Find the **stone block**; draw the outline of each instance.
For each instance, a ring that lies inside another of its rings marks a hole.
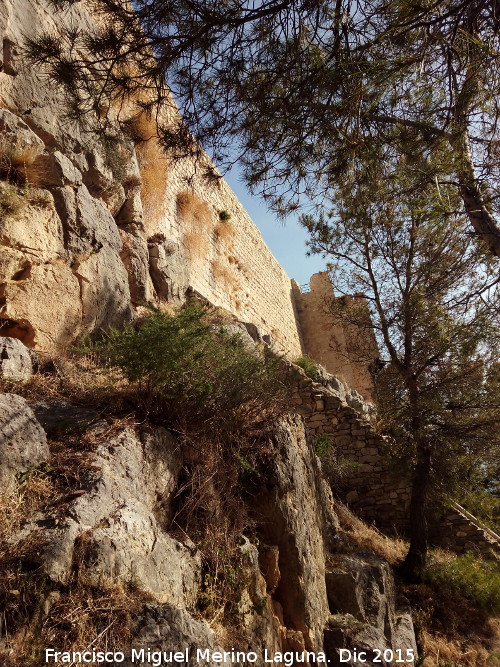
[[[21,341],[16,338],[8,337],[0,337],[0,377],[7,379],[21,381],[27,381],[32,377],[33,371],[32,354]]]
[[[15,474],[35,467],[49,458],[49,450],[45,433],[32,410],[24,398],[14,394],[0,394],[0,485],[3,492],[7,493],[15,487]]]

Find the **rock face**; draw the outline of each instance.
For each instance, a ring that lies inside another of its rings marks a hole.
[[[275,424],[266,441],[265,476],[257,494],[248,499],[249,511],[259,531],[259,541],[238,534],[239,588],[234,604],[235,628],[225,637],[215,633],[225,602],[208,624],[200,619],[200,596],[207,584],[203,555],[174,522],[186,472],[182,442],[161,426],[144,423],[111,428],[99,413],[61,399],[39,401],[31,407],[18,395],[0,395],[0,485],[6,494],[16,489],[16,475],[47,461],[56,469],[61,445],[77,469],[64,468],[64,482],[35,515],[18,527],[7,545],[48,594],[37,599],[37,613],[47,614],[53,601],[68,595],[81,567],[89,590],[108,590],[114,586],[139,591],[149,601],[132,617],[128,640],[136,650],[230,649],[235,645],[258,655],[254,664],[264,667],[264,651],[328,650],[333,661],[337,655],[331,645],[350,647],[357,640],[373,646],[393,646],[402,627],[411,635],[411,619],[394,611],[394,585],[387,565],[353,557],[340,562],[338,571],[325,567],[339,548],[338,527],[332,496],[300,416],[290,416]],[[0,332],[4,337],[0,365],[4,379],[28,379],[32,370],[24,346],[54,353],[71,345],[80,334],[92,334],[133,321],[136,307],[146,302],[182,302],[192,283],[193,267],[188,265],[178,212],[170,214],[168,239],[144,219],[139,168],[135,145],[112,119],[105,134],[88,132],[83,124],[65,120],[60,92],[42,80],[22,59],[23,39],[41,29],[57,34],[60,21],[84,27],[96,25],[91,3],[72,2],[57,17],[50,0],[4,0],[0,4],[1,65],[0,80]],[[195,274],[211,295],[231,294],[230,306],[250,323],[235,327],[248,346],[292,342],[297,355],[301,348],[288,280],[232,195],[224,194],[216,185],[205,208],[207,227],[192,228],[191,235],[203,232],[227,264],[216,282],[217,263],[198,256]],[[351,410],[367,410],[357,394],[340,385],[332,388]],[[239,210],[224,238],[216,233],[218,215],[226,208]],[[170,174],[177,181],[168,210],[175,208],[176,194],[191,186],[183,172]],[[234,240],[253,262],[251,271],[232,254]],[[228,570],[218,574],[230,580],[235,574]],[[265,264],[264,276],[250,275]],[[71,634],[77,621],[65,619]],[[51,440],[52,458],[41,422]],[[38,616],[31,627],[42,627]],[[146,656],[143,665],[156,664]]]
[[[54,583],[65,584],[70,577],[74,552],[79,540],[84,536],[86,553],[92,563],[91,578],[97,586],[112,581],[128,581],[132,579],[144,590],[150,592],[161,602],[168,601],[181,607],[192,604],[197,594],[200,574],[199,556],[192,554],[190,549],[168,535],[161,527],[171,495],[175,489],[181,461],[176,455],[176,444],[164,429],[157,429],[153,435],[145,433],[139,439],[132,430],[126,429],[117,437],[100,445],[92,459],[92,472],[88,475],[80,495],[71,503],[71,511],[65,513],[64,518],[53,522],[54,527],[39,529],[37,521],[26,525],[16,539],[25,539],[28,533],[35,533],[47,545],[40,553],[40,567]]]
[[[12,394],[0,394],[0,487],[3,493],[7,493],[15,487],[15,475],[35,467],[49,458],[49,450],[45,433],[28,404],[22,397]]]
[[[137,652],[151,650],[141,658],[142,665],[155,665],[151,652],[190,649],[189,665],[208,661],[197,649],[255,651],[255,665],[265,667],[265,654],[287,651],[325,651],[334,665],[341,648],[415,648],[410,613],[395,611],[395,585],[389,566],[378,558],[358,554],[340,555],[337,523],[331,493],[321,475],[320,466],[300,418],[290,416],[276,424],[266,443],[265,481],[249,507],[262,535],[257,546],[242,534],[238,571],[239,592],[233,608],[238,625],[238,636],[219,637],[207,623],[199,620],[198,602],[206,584],[202,555],[185,533],[171,533],[184,457],[182,445],[163,427],[143,425],[140,430],[126,426],[110,435],[109,426],[94,411],[59,400],[40,402],[33,407],[53,437],[80,437],[81,432],[91,433],[95,446],[79,458],[78,487],[55,498],[9,539],[12,551],[23,553],[24,544],[38,545],[28,559],[48,592],[44,608],[74,584],[75,568],[84,567],[86,585],[101,591],[115,585],[132,586],[148,596],[149,602],[133,615],[127,644]],[[22,397],[4,394],[0,402],[3,446],[1,464],[2,482],[13,488],[16,473],[47,459],[51,463],[44,431]],[[236,658],[226,662],[245,664]]]
[[[325,645],[333,665],[340,665],[340,648],[351,649],[368,649],[372,659],[376,659],[375,648],[390,657],[390,651],[401,650],[404,656],[417,654],[416,646],[411,617],[406,609],[396,611],[396,592],[394,579],[388,564],[381,559],[365,554],[337,556],[336,564],[326,575],[327,594],[332,615],[325,630]],[[356,665],[356,660],[342,664]],[[390,659],[381,664],[392,664]],[[376,661],[367,663],[377,665]]]
[[[0,337],[0,377],[7,379],[25,381],[30,379],[33,373],[33,364],[31,355],[29,351],[18,339],[9,337]]]

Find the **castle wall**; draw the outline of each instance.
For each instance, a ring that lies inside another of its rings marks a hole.
[[[312,276],[309,283],[310,291],[302,291],[296,282],[293,286],[295,299],[306,353],[323,366],[330,373],[338,376],[349,386],[355,389],[367,400],[373,400],[374,395],[373,381],[368,369],[370,361],[378,356],[377,345],[372,330],[359,328],[345,319],[341,320],[333,315],[330,307],[334,297],[334,293],[328,272],[321,272]],[[346,312],[362,319],[369,317],[365,300],[361,297],[342,297]]]
[[[216,306],[221,306],[232,313],[240,320],[255,324],[263,335],[269,335],[280,350],[290,358],[298,358],[303,352],[299,325],[295,313],[291,281],[265,243],[259,230],[224,179],[209,182],[199,173],[194,172],[193,164],[186,160],[175,163],[168,170],[163,214],[155,224],[155,231],[163,232],[182,247],[189,267],[189,285]],[[198,216],[184,213],[179,203],[179,194],[183,198],[194,197],[190,205],[201,209]],[[221,211],[230,216],[227,220],[220,220]]]

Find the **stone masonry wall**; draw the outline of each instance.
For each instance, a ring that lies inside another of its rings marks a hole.
[[[479,552],[482,556],[489,557],[494,553],[500,559],[500,537],[492,531],[481,526],[477,519],[457,503],[453,503],[440,520],[438,527],[434,526],[431,535],[434,541],[443,546],[449,547],[458,553],[465,553],[469,551]]]
[[[354,388],[367,400],[372,400],[374,391],[372,378],[368,369],[370,361],[378,356],[376,341],[371,330],[358,328],[333,316],[328,310],[328,306],[335,294],[327,271],[312,275],[310,282],[310,291],[302,291],[294,280],[293,289],[306,352],[330,373],[339,377],[349,386]],[[368,317],[365,300],[361,297],[343,297],[347,310],[361,309]]]
[[[269,334],[279,349],[290,358],[296,358],[303,353],[301,337],[294,304],[290,279],[267,247],[259,230],[224,179],[215,182],[207,181],[191,162],[185,160],[174,163],[168,170],[163,212],[155,227],[155,232],[161,232],[181,246],[186,257],[189,268],[189,285],[214,305],[222,307],[231,312],[241,320],[255,324],[264,336]],[[178,195],[191,195],[197,201],[206,205],[203,219],[192,224],[179,213]],[[231,216],[228,220],[220,221],[219,214],[223,211]]]
[[[382,529],[389,532],[400,532],[405,526],[410,494],[408,480],[400,477],[396,482],[394,472],[389,470],[382,453],[387,442],[386,438],[377,433],[370,422],[371,408],[358,393],[345,387],[337,378],[329,376],[324,384],[315,382],[295,367],[296,379],[296,389],[293,400],[296,411],[303,416],[312,438],[325,434],[329,436],[338,455],[344,459],[347,468],[342,484],[347,490],[345,499],[353,510],[368,522],[374,522]]]
[[[341,481],[343,498],[352,509],[367,522],[374,523],[385,533],[406,534],[410,494],[410,480],[388,467],[383,453],[387,446],[387,437],[378,434],[370,422],[372,415],[371,406],[364,401],[360,395],[344,386],[336,377],[327,376],[317,383],[307,376],[295,365],[291,371],[293,375],[296,389],[293,396],[294,409],[304,418],[310,435],[314,440],[325,434],[330,438],[338,459],[343,458],[345,470]],[[453,550],[458,553],[473,551],[487,557],[500,557],[500,538],[494,533],[482,527],[477,520],[458,504],[453,503],[443,516],[438,516],[431,525],[431,538],[433,543]]]

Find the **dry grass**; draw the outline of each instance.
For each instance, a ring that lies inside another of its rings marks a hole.
[[[22,190],[14,184],[8,183],[0,183],[0,215],[3,217],[16,217],[20,213],[27,203],[27,199]]]
[[[210,230],[213,216],[207,203],[203,201],[191,192],[184,191],[178,194],[176,199],[177,213],[184,223],[184,244],[191,259],[194,260],[205,256],[207,251],[210,237]]]
[[[165,210],[169,163],[163,151],[159,142],[155,118],[144,111],[141,111],[127,121],[131,135],[136,145],[136,151],[138,159],[141,177],[140,186],[146,229],[153,229],[155,224],[164,214]]]
[[[477,608],[472,602],[435,585],[421,584],[404,587],[402,592],[410,600],[420,654],[425,657],[422,667],[488,667],[500,664],[500,619],[489,616]],[[339,519],[344,543],[358,551],[369,551],[386,560],[392,565],[397,565],[405,556],[408,546],[403,540],[387,537],[355,516],[343,505],[336,500],[336,512]],[[435,550],[430,557],[437,562],[446,562],[454,558],[454,554],[440,550]]]
[[[206,236],[195,231],[189,231],[184,234],[183,239],[185,248],[190,259],[193,260],[204,256],[208,246],[208,242]]]
[[[3,663],[7,667],[37,667],[44,663],[44,648],[53,646],[58,650],[72,651],[97,650],[127,650],[131,642],[134,619],[142,610],[145,603],[151,601],[151,597],[129,585],[102,584],[98,587],[91,585],[88,580],[86,558],[86,533],[77,540],[73,560],[73,574],[71,582],[61,590],[54,589],[50,583],[39,576],[25,576],[21,593],[23,599],[29,600],[29,605],[18,606],[23,624],[18,628],[14,625],[7,641],[7,654]]]
[[[225,221],[220,220],[215,226],[214,230],[214,234],[217,241],[221,242],[228,246],[229,246],[234,238],[236,232],[234,227],[231,222],[227,220]]]
[[[213,216],[207,203],[203,201],[193,193],[185,191],[178,194],[176,200],[178,216],[188,223],[193,230],[206,231],[211,225]]]
[[[241,289],[238,280],[230,266],[220,259],[216,259],[211,262],[211,269],[214,279],[217,284],[222,284],[227,288],[231,288],[233,292],[237,292]]]
[[[34,186],[43,185],[43,169],[37,161],[38,155],[38,151],[32,147],[22,147],[10,144],[6,139],[0,141],[0,178],[14,182],[22,185],[27,184]]]
[[[86,576],[88,561],[85,550],[85,538],[81,539],[75,552],[72,581],[60,590],[39,571],[41,549],[47,544],[43,528],[30,532],[27,537],[13,543],[12,539],[26,523],[41,514],[55,525],[66,517],[69,504],[75,497],[82,495],[95,474],[91,452],[103,441],[111,439],[126,426],[134,423],[134,418],[123,416],[130,407],[120,396],[125,390],[119,378],[101,373],[91,356],[55,362],[47,358],[41,370],[26,385],[3,383],[3,391],[12,389],[32,400],[67,399],[76,404],[92,407],[106,417],[108,427],[99,432],[71,430],[49,441],[51,453],[50,461],[18,476],[18,486],[11,494],[0,496],[0,590],[1,626],[6,639],[6,649],[0,652],[0,664],[12,667],[29,667],[43,664],[41,649],[46,646],[64,647],[68,650],[82,650],[91,645],[98,650],[106,645],[122,648],[129,636],[132,614],[148,597],[132,588],[112,585],[97,588],[90,585]],[[118,381],[118,389],[111,388]]]
[[[500,663],[500,619],[492,617],[479,610],[468,600],[456,595],[451,595],[438,587],[422,584],[405,587],[402,591],[410,601],[420,654],[425,657],[423,667],[492,667]]]
[[[37,371],[28,382],[21,384],[0,378],[0,391],[17,393],[30,401],[48,400],[62,398],[77,405],[86,406],[104,414],[108,412],[113,415],[122,416],[131,412],[132,396],[128,383],[118,370],[103,368],[93,354],[71,354],[55,357],[39,352],[38,356],[42,359],[40,366]]]
[[[194,442],[186,434],[184,441],[186,461],[177,493],[178,509],[172,523],[182,536],[188,534],[195,543],[202,556],[204,576],[194,615],[207,620],[211,627],[219,628],[238,624],[237,611],[241,593],[248,583],[245,571],[245,558],[241,551],[241,537],[244,532],[253,531],[254,525],[241,495],[244,490],[242,482],[241,450],[245,451],[250,445],[243,440],[230,443],[197,437]],[[251,456],[258,456],[259,446],[252,442]]]
[[[338,517],[343,536],[348,545],[352,546],[353,550],[364,551],[369,551],[386,560],[392,565],[399,563],[405,556],[408,548],[408,543],[399,538],[390,538],[384,535],[374,527],[370,526],[353,514],[348,508],[338,501],[336,501],[336,513]]]

